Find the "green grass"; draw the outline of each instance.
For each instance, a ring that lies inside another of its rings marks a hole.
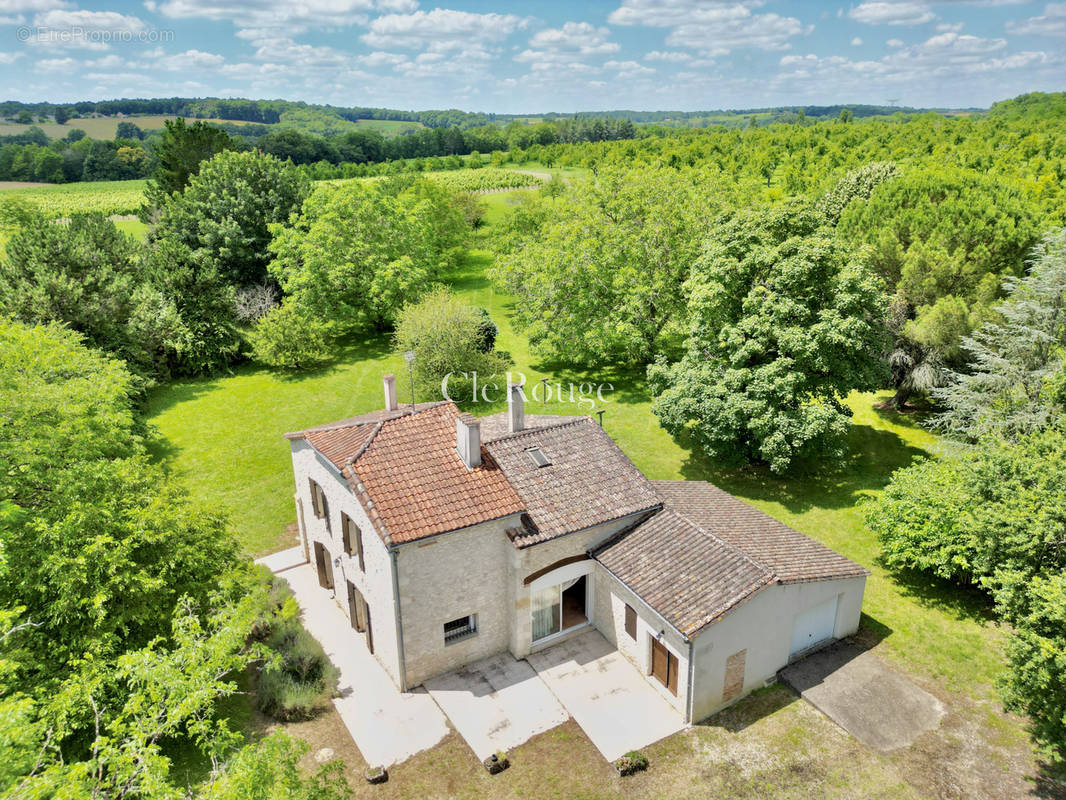
[[[707,479],[872,569],[864,604],[864,635],[884,642],[879,650],[953,691],[987,698],[1000,667],[1000,631],[992,624],[986,600],[927,577],[892,572],[879,565],[877,540],[862,522],[862,504],[877,495],[895,469],[938,451],[938,440],[909,417],[875,408],[889,393],[852,395],[847,401],[855,414],[845,461],[778,478],[761,469],[724,469],[665,432],[650,411],[651,402],[642,371],[613,367],[579,370],[532,355],[526,338],[509,323],[514,299],[495,290],[485,274],[492,261],[487,251],[475,251],[450,279],[454,288],[473,303],[487,308],[500,328],[498,347],[508,352],[529,382],[613,384],[613,390],[605,395],[604,426],[639,468],[653,479]],[[283,529],[295,519],[291,467],[284,432],[368,411],[382,405],[381,375],[396,372],[404,402],[408,398],[403,361],[391,351],[387,335],[347,342],[334,363],[310,374],[288,375],[247,364],[228,376],[176,382],[153,393],[147,413],[158,434],[155,447],[201,502],[229,513],[233,529],[247,553],[260,554],[292,544]],[[542,407],[534,402],[528,411],[565,414],[590,412],[590,405],[554,402]],[[505,212],[510,195],[486,196],[489,224]],[[504,409],[502,399],[491,405],[462,403],[478,415]]]
[[[124,215],[135,214],[144,202],[145,179],[122,181],[81,182],[41,186],[0,189],[0,201],[9,199],[24,200],[35,205],[47,214],[58,217],[79,213],[99,212],[108,215]]]
[[[387,138],[393,137],[408,131],[417,130],[423,127],[422,123],[415,121],[361,119],[356,121],[357,125],[361,128],[377,131]]]
[[[58,125],[53,122],[42,123],[34,122],[51,140],[63,138],[72,130],[81,128],[89,138],[105,140],[114,139],[118,124],[125,121],[132,122],[145,131],[163,130],[165,121],[176,119],[174,115],[140,115],[142,116],[75,118],[62,125]],[[0,123],[0,135],[14,135],[26,132],[31,126],[12,123]],[[226,121],[218,119],[204,119],[203,122],[235,124],[249,124],[236,121]]]

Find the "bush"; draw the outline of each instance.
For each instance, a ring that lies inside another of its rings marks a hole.
[[[250,335],[253,352],[256,359],[270,366],[295,369],[303,369],[324,361],[329,355],[327,343],[330,335],[330,325],[303,313],[291,305],[287,304],[274,308],[258,320]]]
[[[626,776],[648,769],[648,760],[643,754],[637,751],[630,751],[615,761],[614,766],[621,776]]]
[[[271,576],[262,576],[270,585],[263,608],[253,627],[252,636],[262,641],[273,655],[260,668],[256,683],[255,704],[260,711],[279,721],[305,720],[312,718],[328,706],[330,699],[335,695],[339,673],[329,660],[322,647],[303,627],[298,618],[298,608],[287,583]]]
[[[467,381],[461,375],[475,372],[486,377],[504,371],[510,363],[506,355],[493,350],[495,325],[484,310],[471,306],[446,289],[439,289],[417,303],[408,305],[400,312],[395,337],[395,344],[398,351],[415,351],[415,379],[422,392],[436,394],[443,379],[449,375],[449,393],[456,397]]]

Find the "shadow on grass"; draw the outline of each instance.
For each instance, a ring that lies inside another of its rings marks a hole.
[[[718,728],[733,734],[739,733],[760,720],[776,713],[798,700],[798,696],[782,684],[774,684],[767,687],[757,689],[733,705],[719,711],[706,718],[693,723],[693,728]]]
[[[966,620],[985,626],[997,620],[992,602],[988,595],[978,588],[943,579],[917,570],[896,568],[885,564],[883,557],[879,555],[876,562],[888,572],[887,577],[894,585],[899,594],[925,608],[934,609],[958,620]]]
[[[790,471],[777,476],[764,466],[730,466],[717,462],[699,450],[692,442],[688,430],[674,437],[675,441],[689,454],[681,468],[682,476],[688,480],[706,480],[731,493],[757,500],[777,502],[793,513],[803,513],[813,508],[838,509],[853,507],[860,498],[885,487],[894,471],[928,455],[925,450],[912,446],[896,433],[852,422],[848,440],[848,450],[844,458],[831,464],[822,462],[796,464]]]

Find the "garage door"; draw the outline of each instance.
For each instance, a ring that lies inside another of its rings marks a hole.
[[[794,655],[826,640],[833,637],[838,598],[834,597],[827,601],[798,615],[794,623],[790,651],[790,656]]]

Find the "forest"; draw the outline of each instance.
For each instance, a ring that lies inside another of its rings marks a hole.
[[[311,673],[293,671],[306,643],[279,588],[248,565],[226,515],[203,507],[155,457],[145,409],[159,388],[254,369],[298,381],[371,341],[416,352],[420,393],[461,367],[494,372],[514,362],[496,337],[503,319],[458,297],[455,278],[476,269],[492,291],[514,299],[510,320],[537,359],[561,372],[611,372],[646,388],[653,400],[645,426],[659,426],[701,460],[766,485],[824,479],[848,459],[854,395],[890,389],[879,409],[937,434],[942,455],[903,462],[874,496],[850,503],[877,542],[886,571],[943,581],[961,599],[975,595],[1005,632],[998,687],[1003,707],[1020,714],[1048,769],[1061,769],[1066,750],[1066,348],[1066,94],[1024,96],[965,118],[929,113],[861,117],[846,112],[746,127],[624,129],[610,117],[593,120],[615,136],[572,136],[573,119],[513,128],[552,136],[511,139],[512,127],[497,127],[498,148],[476,141],[482,128],[438,127],[376,143],[424,142],[425,150],[385,158],[420,158],[463,147],[485,180],[450,181],[413,169],[349,181],[307,165],[344,163],[366,143],[350,133],[325,141],[339,158],[292,157],[303,133],[272,131],[248,146],[217,126],[175,121],[155,136],[146,172],[143,241],[123,234],[103,213],[62,214],[0,197],[0,220],[10,234],[0,261],[0,713],[0,797],[254,797],[237,787],[284,782],[294,799],[344,797],[344,778],[330,765],[310,775],[296,766],[303,747],[286,734],[242,742],[221,710],[249,670],[256,671],[269,714],[295,719],[328,696],[330,675],[314,652]],[[487,227],[485,192],[509,187],[492,174],[510,167],[555,174],[509,196]],[[174,752],[196,750],[212,764],[209,779],[189,790],[170,775]]]

